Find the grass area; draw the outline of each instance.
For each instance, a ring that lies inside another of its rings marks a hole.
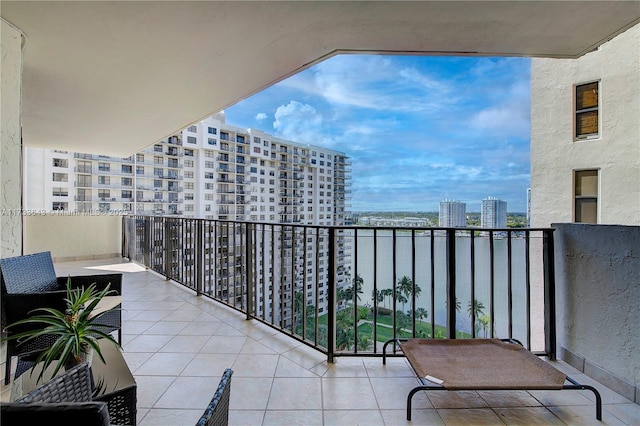
[[[378,324],[376,328],[376,337],[378,342],[384,342],[394,337],[392,328],[393,320],[392,315],[381,315],[379,314],[376,319]],[[430,322],[424,322],[416,320],[416,336],[431,336],[431,326]],[[373,336],[371,323],[363,323],[358,328],[358,334],[370,335]],[[436,337],[440,336],[445,337],[447,334],[446,327],[435,324],[434,329],[434,333]],[[318,317],[318,325],[327,325],[327,314]],[[462,338],[471,338],[470,333],[457,331],[457,337]],[[411,332],[402,331],[399,337],[411,337]],[[366,320],[373,322],[373,313],[368,313]],[[412,327],[410,324],[404,329],[408,330]]]

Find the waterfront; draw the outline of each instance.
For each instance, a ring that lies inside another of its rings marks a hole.
[[[493,316],[494,335],[498,337],[506,337],[509,333],[509,281],[511,286],[512,336],[525,342],[527,338],[527,265],[541,264],[527,261],[527,256],[531,258],[541,255],[542,241],[534,234],[530,240],[530,250],[527,254],[527,240],[514,234],[509,247],[509,240],[502,234],[495,232],[491,240],[488,235],[475,236],[472,241],[468,234],[458,234],[455,239],[456,251],[455,261],[457,306],[456,329],[468,333],[472,330],[470,313],[472,273],[474,284],[474,299],[478,301],[478,307],[483,306],[482,315]],[[352,276],[359,276],[364,280],[358,304],[373,306],[373,290],[389,289],[405,276],[411,278],[420,289],[416,294],[416,309],[423,308],[429,313],[424,320],[430,322],[434,313],[435,324],[446,325],[447,239],[444,231],[434,231],[433,239],[430,231],[416,231],[396,232],[394,241],[393,231],[380,229],[357,229],[357,242],[352,233],[347,239],[351,246],[350,268]],[[532,330],[539,331],[532,336],[533,346],[537,348],[543,345],[543,307],[542,270],[529,269]],[[396,307],[403,312],[411,311],[411,301],[403,304],[398,302]],[[475,331],[482,337],[491,333],[485,326],[484,330],[477,326]],[[381,307],[390,307],[390,298],[378,303]],[[510,278],[508,272],[510,266]]]

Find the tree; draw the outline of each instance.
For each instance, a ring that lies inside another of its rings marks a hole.
[[[467,308],[468,312],[471,317],[473,311],[473,315],[476,319],[478,318],[484,313],[485,307],[482,302],[476,299],[474,299],[473,307],[470,301]]]
[[[467,308],[470,317],[475,318],[474,329],[477,335],[482,326],[479,319],[483,316],[485,307],[481,301],[474,299],[473,306],[470,300]]]
[[[381,290],[381,292],[385,298],[387,298],[391,299],[393,296],[393,290],[390,288],[385,289]],[[386,302],[384,307],[386,308]]]
[[[415,315],[419,321],[422,321],[422,319],[427,318],[428,318],[428,311],[424,308],[417,308],[415,311]]]
[[[375,302],[376,306],[378,306],[378,304],[384,301],[384,296],[381,290],[374,289],[376,290],[372,290],[372,297]]]
[[[369,350],[373,348],[373,342],[370,335],[363,334],[359,334],[358,336],[357,343],[357,349],[361,351],[364,351]]]
[[[489,316],[487,315],[483,315],[478,318],[478,322],[480,326],[484,333],[484,337],[486,338],[487,337],[491,321]]]
[[[416,284],[407,276],[403,276],[400,280],[399,278],[396,288],[396,297],[403,305],[403,312],[404,310],[404,304],[413,299],[412,297],[414,293],[417,298],[421,292],[421,288]],[[402,298],[403,302],[401,300],[401,296],[405,296]]]

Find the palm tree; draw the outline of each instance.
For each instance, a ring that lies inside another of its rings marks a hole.
[[[375,305],[378,306],[378,304],[384,301],[384,296],[381,290],[374,289],[376,290],[372,290],[372,297],[375,302]]]
[[[482,302],[476,299],[474,299],[473,307],[470,301],[468,304],[468,312],[471,317],[472,315],[472,311],[475,318],[479,318],[484,312],[485,307]]]
[[[402,278],[398,280],[396,289],[397,295],[398,300],[400,300],[400,295],[404,295],[403,312],[404,310],[404,303],[408,302],[409,300],[413,300],[411,296],[415,294],[417,298],[421,292],[421,288],[416,284],[407,276],[403,276]]]
[[[415,311],[415,315],[418,319],[420,321],[425,318],[428,318],[428,311],[424,308],[417,308]]]
[[[393,296],[393,291],[391,288],[387,288],[380,291],[382,292],[384,297],[387,298],[391,299]],[[385,303],[385,309],[386,307],[386,301]]]
[[[360,334],[358,335],[357,344],[357,349],[360,350],[364,351],[372,349],[373,345],[373,342],[370,336],[371,335]]]
[[[481,301],[474,299],[473,306],[470,300],[467,308],[468,312],[471,317],[475,318],[474,328],[477,334],[482,326],[479,318],[483,316],[485,307]]]
[[[480,326],[484,333],[484,337],[486,338],[487,337],[489,328],[491,323],[490,318],[488,315],[483,315],[478,318],[478,322]]]

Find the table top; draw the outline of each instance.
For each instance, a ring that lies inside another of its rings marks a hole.
[[[98,342],[104,359],[104,363],[96,353],[94,353],[90,362],[93,379],[95,386],[100,390],[99,395],[111,393],[127,388],[136,384],[134,377],[128,367],[120,349],[111,342],[101,338]],[[41,366],[36,365],[33,370],[29,369],[13,381],[11,391],[11,401],[14,401],[38,387],[43,381],[36,382],[41,370]],[[55,365],[50,365],[45,372],[43,380],[46,381],[51,379]]]

